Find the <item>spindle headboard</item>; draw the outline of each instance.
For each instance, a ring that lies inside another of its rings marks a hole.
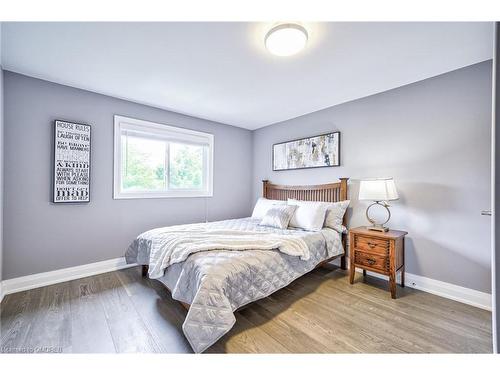
[[[339,178],[340,182],[327,184],[298,186],[280,185],[271,184],[268,180],[263,180],[263,197],[269,199],[281,200],[294,199],[308,201],[314,201],[335,202],[347,200],[347,185],[348,178]],[[346,257],[345,253],[340,258],[340,266],[344,271],[346,268]],[[346,249],[346,235],[342,234],[342,241],[344,249]],[[328,262],[335,258],[335,257],[323,261],[321,264]],[[346,217],[344,214],[343,223],[346,226]]]
[[[348,178],[339,178],[340,182],[327,184],[298,186],[280,185],[271,184],[268,180],[263,180],[263,197],[269,199],[281,200],[294,199],[308,201],[315,201],[334,202],[347,200],[347,184]]]

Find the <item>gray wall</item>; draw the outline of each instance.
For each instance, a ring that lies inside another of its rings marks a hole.
[[[367,203],[356,200],[360,178],[390,176],[395,178],[400,197],[393,205],[391,227],[408,231],[406,259],[407,272],[487,292],[491,291],[490,254],[490,218],[480,216],[481,209],[490,209],[490,167],[491,93],[492,63],[488,61],[430,79],[372,96],[336,106],[254,131],[253,200],[260,196],[262,179],[288,184],[311,184],[335,181],[339,177],[351,177],[350,191],[352,202],[349,226],[367,225],[364,215]],[[341,167],[273,172],[271,162],[272,143],[328,132],[333,130],[341,130]]]
[[[214,197],[207,199],[209,220],[247,216],[250,209],[251,194],[252,136],[247,130],[182,115],[24,76],[5,71],[4,77],[5,114],[4,275],[5,279],[120,257],[137,234],[154,227],[183,223],[204,221],[204,198],[112,200],[113,174],[113,115],[118,114],[212,133],[215,137]],[[79,205],[55,205],[50,203],[51,147],[51,135],[52,123],[56,118],[92,124],[92,152],[91,203]]]

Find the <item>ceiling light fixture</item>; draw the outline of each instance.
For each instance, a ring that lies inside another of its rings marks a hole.
[[[304,48],[308,39],[308,34],[305,28],[297,24],[281,24],[274,27],[266,34],[265,41],[266,48],[273,54],[279,56],[288,56],[296,54]]]

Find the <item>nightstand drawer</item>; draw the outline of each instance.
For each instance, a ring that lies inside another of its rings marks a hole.
[[[367,253],[360,251],[355,250],[355,254],[354,261],[356,265],[365,266],[384,271],[389,271],[390,267],[390,261],[388,256],[383,256],[372,254]]]
[[[384,256],[388,256],[390,247],[389,240],[373,238],[374,237],[366,237],[359,235],[354,235],[354,245],[353,247],[360,250],[382,255]]]

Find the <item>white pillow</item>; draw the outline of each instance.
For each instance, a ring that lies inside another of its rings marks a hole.
[[[310,231],[320,231],[323,227],[325,220],[326,213],[328,205],[324,202],[300,201],[292,199],[288,199],[288,205],[296,205],[298,206],[291,220],[289,225],[292,227],[301,228]]]
[[[331,228],[341,233],[343,232],[345,227],[343,225],[343,218],[347,208],[350,204],[350,200],[341,201],[332,203],[327,203],[327,211],[324,226]]]
[[[259,198],[254,207],[252,215],[252,218],[257,219],[262,219],[270,208],[277,204],[281,205],[285,205],[287,201],[277,200],[271,200],[264,198],[260,197],[262,198]]]
[[[263,218],[259,225],[264,226],[268,226],[281,229],[285,229],[288,228],[289,223],[297,207],[293,205],[275,205],[269,209]]]

